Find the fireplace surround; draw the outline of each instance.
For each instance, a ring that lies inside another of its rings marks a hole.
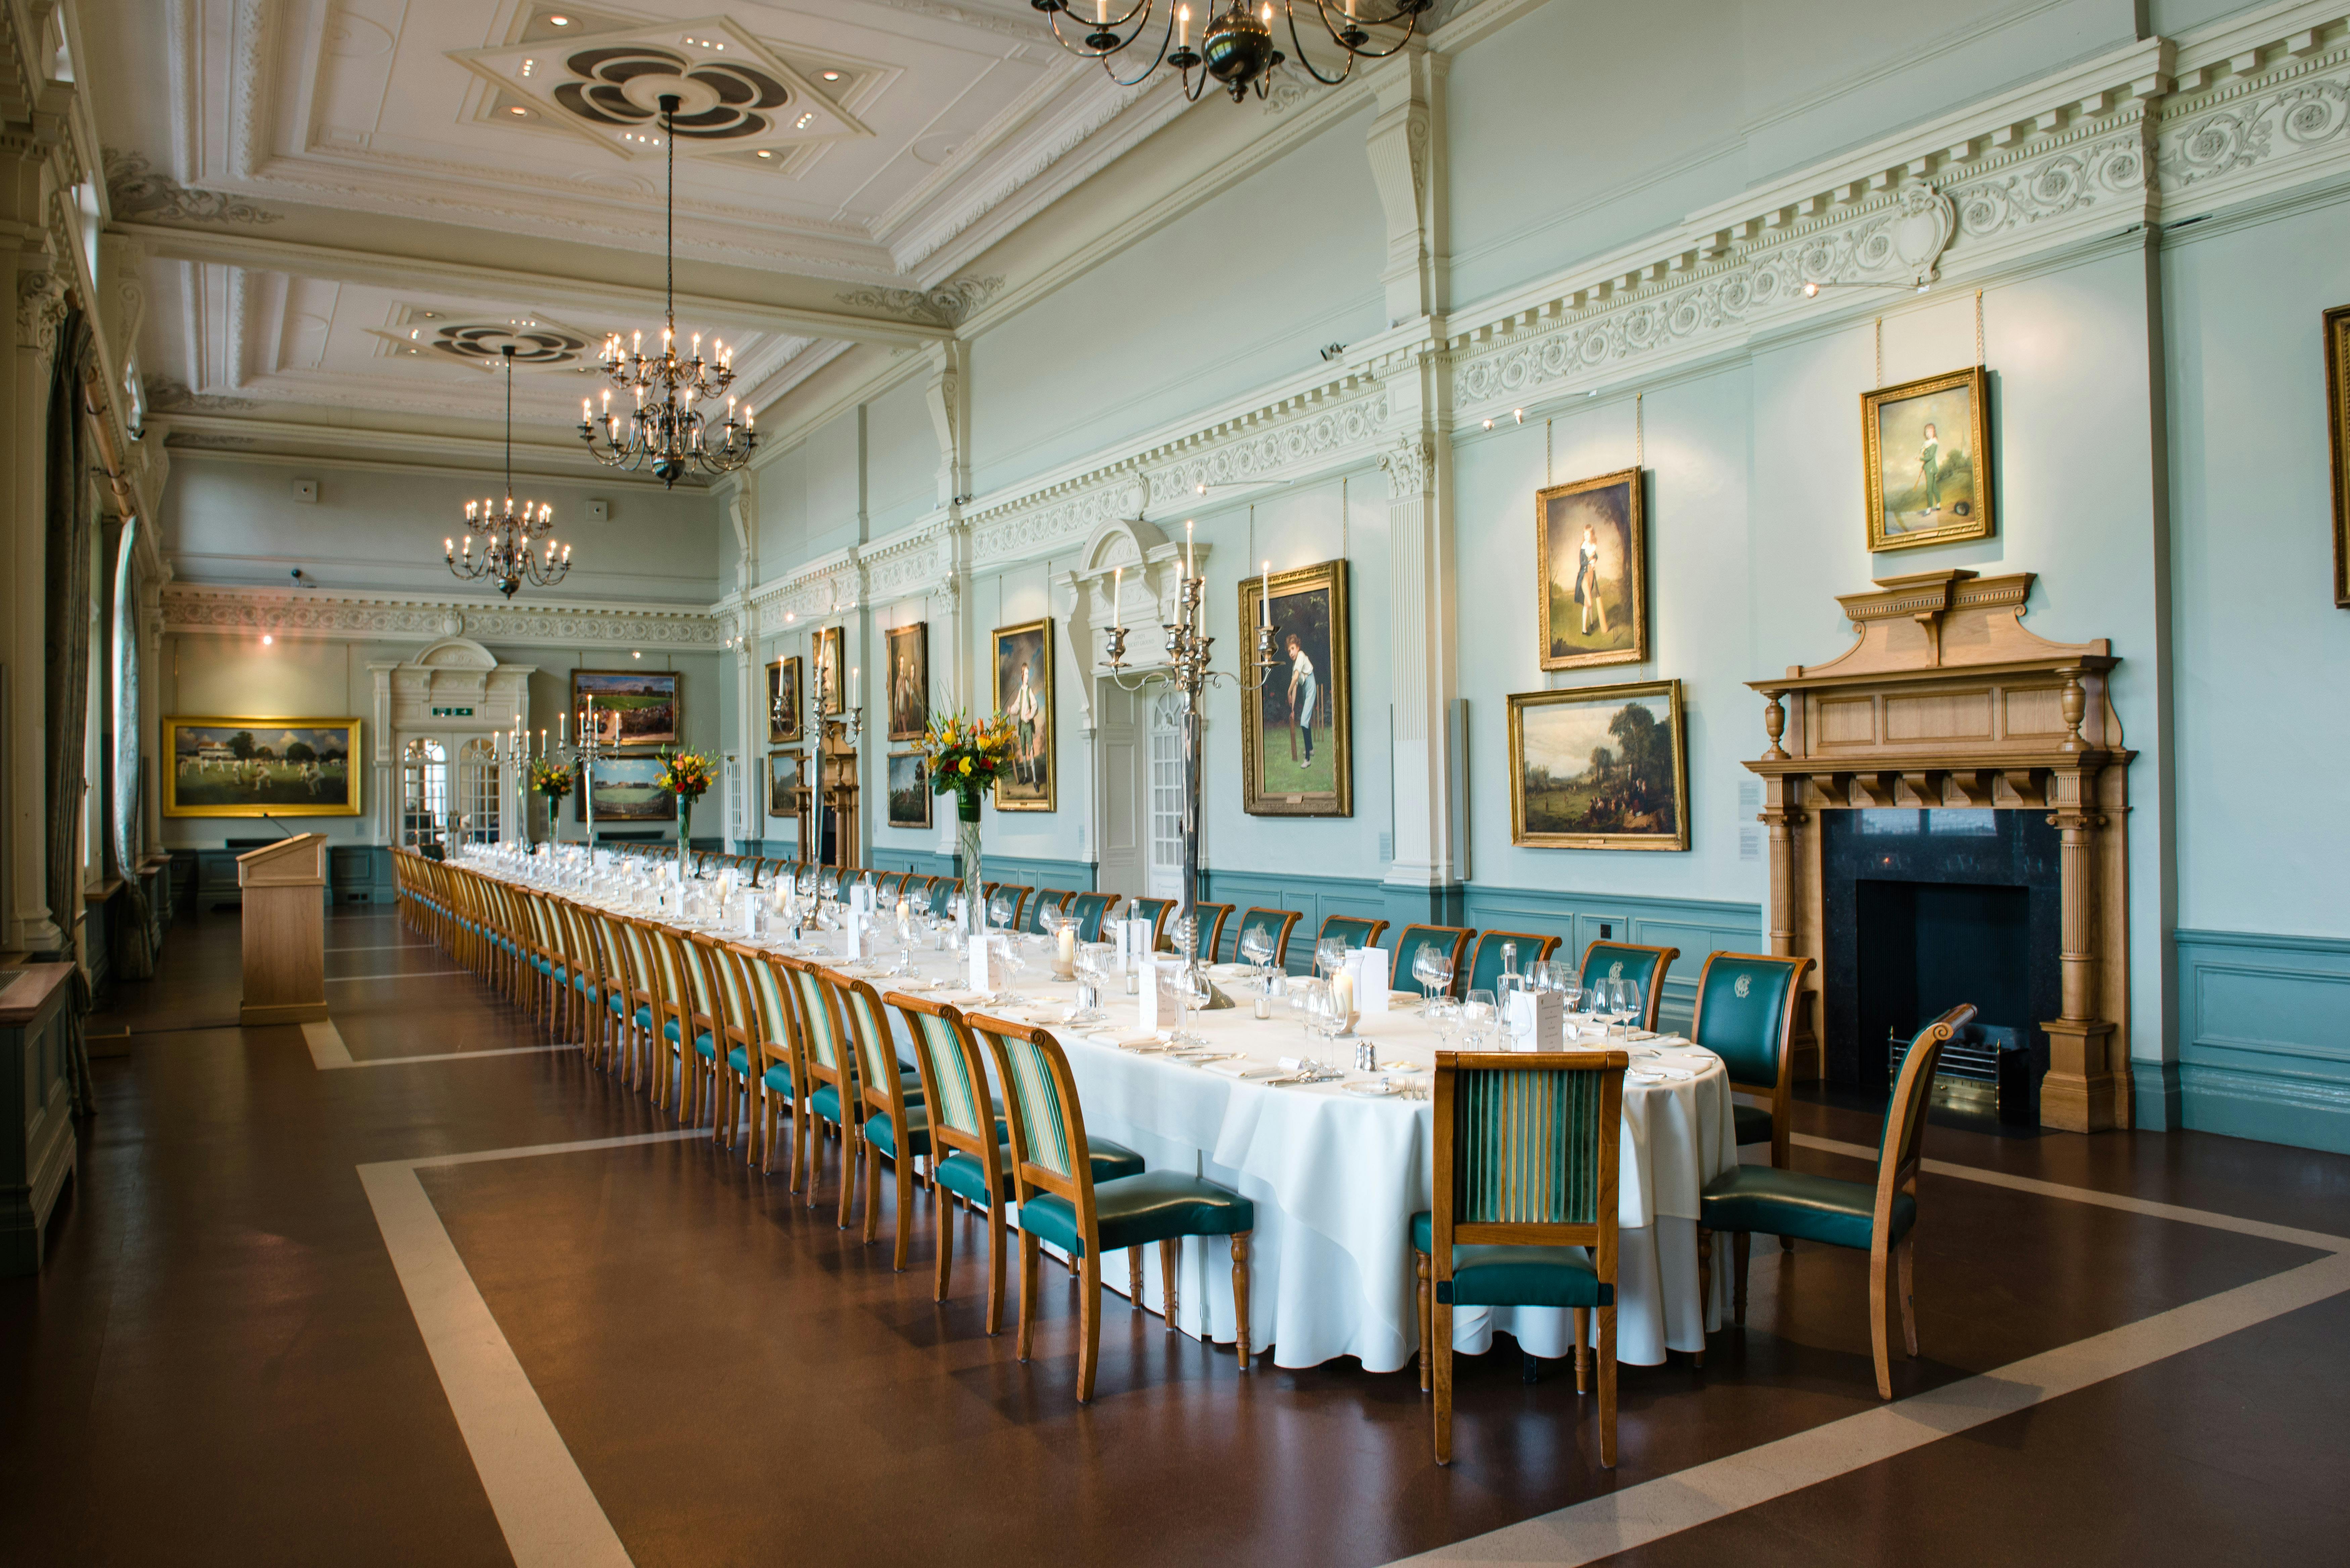
[[[1877,579],[1874,591],[1838,597],[1858,640],[1838,659],[1748,684],[1763,696],[1768,750],[1747,766],[1763,780],[1770,846],[1769,929],[1773,952],[1812,956],[1821,978],[1798,1008],[1794,1070],[1799,1079],[1824,1075],[1824,991],[1856,986],[1856,951],[1830,941],[1825,912],[1826,813],[1881,811],[2033,813],[2054,834],[2056,919],[2029,921],[2028,938],[2042,962],[2053,939],[2055,1015],[2034,1020],[2047,1053],[2039,1097],[2042,1126],[2083,1132],[2129,1125],[2127,971],[2127,769],[2130,760],[2106,687],[2116,659],[2106,639],[2069,644],[2048,641],[2021,626],[2034,574],[1983,577],[1962,568]],[[2007,981],[1986,972],[1987,987]]]

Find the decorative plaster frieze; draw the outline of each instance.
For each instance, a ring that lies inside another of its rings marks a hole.
[[[2327,163],[2340,163],[2350,151],[2350,38],[2340,38],[2329,47],[2301,50],[2280,48],[2272,64],[2218,80],[2197,90],[2176,94],[2163,104],[2156,137],[2156,158],[2167,216],[2172,222],[2262,193],[2277,183],[2305,182]],[[2235,60],[2251,65],[2268,52],[2257,47],[2238,52]]]
[[[336,639],[433,640],[455,635],[499,642],[568,646],[625,645],[698,649],[717,647],[726,635],[718,617],[701,609],[657,610],[614,605],[526,606],[387,595],[338,594],[172,583],[163,587],[161,602],[165,630],[182,632],[223,631]]]
[[[196,393],[176,379],[149,378],[142,385],[147,407],[156,412],[177,412],[238,413],[254,411],[262,406],[256,400],[226,395]]]
[[[965,275],[928,289],[868,287],[838,294],[838,301],[854,308],[877,311],[908,319],[952,327],[1002,289],[1005,281],[1002,274],[983,276]]]
[[[103,155],[109,205],[113,217],[122,221],[144,220],[182,223],[264,225],[282,221],[283,214],[266,210],[236,194],[186,187],[150,164],[141,153],[106,149]]]

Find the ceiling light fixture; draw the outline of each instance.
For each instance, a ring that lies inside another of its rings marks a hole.
[[[1274,69],[1292,58],[1274,46],[1275,6],[1271,0],[1229,0],[1217,11],[1217,0],[1201,0],[1211,15],[1193,48],[1191,5],[1174,0],[1133,0],[1121,15],[1111,14],[1118,0],[1087,0],[1094,16],[1079,44],[1061,33],[1062,16],[1072,14],[1072,0],[1031,0],[1032,6],[1045,12],[1057,41],[1080,57],[1102,59],[1106,71],[1123,87],[1137,86],[1164,63],[1181,73],[1186,99],[1196,101],[1211,80],[1240,103],[1253,87],[1261,100],[1268,95]],[[1347,79],[1357,59],[1381,59],[1401,49],[1435,0],[1393,0],[1394,8],[1383,16],[1371,14],[1376,0],[1279,0],[1295,61],[1316,81],[1331,86]],[[1347,58],[1336,76],[1325,75],[1305,55],[1295,13],[1307,6]],[[1121,78],[1111,59],[1141,42],[1149,63],[1132,78]],[[1386,47],[1374,47],[1367,27],[1400,25],[1404,32]],[[1164,3],[1166,20],[1154,27],[1154,12]],[[1202,72],[1195,84],[1191,74],[1196,67]]]
[[[554,26],[559,27],[571,26],[571,19],[567,16],[556,15],[548,17],[548,21]]]
[[[445,557],[452,574],[462,579],[490,579],[509,600],[525,580],[544,587],[560,583],[567,574],[571,551],[549,536],[552,505],[525,501],[517,513],[512,493],[512,379],[516,348],[511,343],[502,346],[506,379],[505,441],[505,494],[502,511],[493,499],[465,504],[466,532],[461,555],[455,540],[444,540]],[[484,552],[477,558],[473,547],[475,532],[486,535]],[[536,546],[544,538],[543,555]]]
[[[605,389],[601,414],[584,398],[579,431],[594,457],[606,466],[627,469],[649,466],[666,486],[672,486],[690,466],[712,474],[734,472],[746,464],[756,443],[753,411],[745,405],[738,422],[735,398],[727,390],[733,379],[731,351],[713,337],[712,360],[702,358],[702,334],[692,334],[691,358],[678,356],[674,316],[674,149],[671,120],[682,102],[680,95],[665,94],[659,99],[665,140],[669,139],[668,169],[666,315],[658,357],[643,355],[641,331],[625,350],[617,332],[607,339],[600,363],[617,387],[635,400],[625,420],[611,410],[611,389]],[[695,402],[712,400],[726,395],[726,416],[714,439]]]
[[[837,82],[842,78],[842,73],[835,70],[821,72],[821,79],[829,82]]]

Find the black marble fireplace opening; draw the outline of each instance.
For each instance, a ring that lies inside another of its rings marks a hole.
[[[2001,1042],[2012,1039],[2024,1054],[2012,1060],[2006,1109],[2010,1121],[2036,1125],[2036,1086],[2049,1062],[2049,1041],[2040,1024],[2061,1008],[2059,836],[2041,811],[1933,809],[1823,811],[1824,1068],[1830,1085],[1869,1104],[1885,1100],[1896,1044],[1958,1002],[1974,1002],[1979,1012],[1973,1030],[1945,1050],[1945,1080],[1997,1061]]]

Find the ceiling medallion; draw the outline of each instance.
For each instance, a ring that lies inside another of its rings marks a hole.
[[[465,504],[466,532],[461,555],[455,540],[444,540],[445,557],[453,575],[463,579],[491,580],[509,600],[525,580],[540,587],[553,587],[567,577],[572,551],[549,536],[552,505],[524,501],[518,513],[512,493],[512,380],[516,351],[512,343],[502,346],[506,382],[505,436],[505,493],[502,510],[493,499]],[[485,535],[484,552],[477,557],[474,552],[475,533]],[[536,547],[544,539],[543,556]]]
[[[1121,15],[1111,14],[1120,0],[1076,0],[1093,11],[1088,31],[1076,44],[1061,30],[1064,16],[1077,23],[1070,0],[1029,0],[1035,8],[1045,13],[1057,41],[1080,57],[1097,58],[1120,86],[1138,86],[1163,63],[1180,72],[1186,98],[1196,102],[1211,80],[1240,103],[1253,87],[1262,100],[1271,90],[1274,71],[1292,57],[1275,47],[1275,5],[1270,0],[1231,0],[1218,12],[1213,0],[1200,1],[1211,13],[1193,48],[1193,8],[1179,0],[1134,0]],[[1295,61],[1317,82],[1332,86],[1346,79],[1357,59],[1381,59],[1401,49],[1435,0],[1398,0],[1388,15],[1372,15],[1363,0],[1341,0],[1335,16],[1330,0],[1279,0],[1279,10]],[[1336,76],[1325,75],[1306,55],[1295,16],[1301,5],[1308,6],[1324,31],[1346,53],[1346,62]],[[1148,61],[1133,78],[1121,77],[1112,59],[1140,44],[1136,58]],[[1377,47],[1369,27],[1402,28]],[[1165,19],[1154,26],[1154,11],[1166,6]]]
[[[690,467],[718,475],[743,468],[756,443],[753,411],[745,406],[738,423],[735,399],[728,390],[733,379],[731,351],[713,337],[712,360],[702,358],[702,334],[692,335],[691,357],[681,358],[677,350],[674,312],[674,218],[675,138],[671,126],[682,103],[676,94],[664,94],[658,99],[663,142],[669,152],[669,185],[665,249],[667,267],[665,318],[658,357],[645,356],[640,330],[627,349],[617,332],[607,338],[600,362],[616,387],[634,400],[625,416],[612,411],[612,389],[606,389],[600,413],[583,397],[580,434],[598,461],[607,466],[630,470],[649,466],[666,486],[673,486]],[[726,418],[713,436],[695,402],[713,402],[721,395],[726,397]]]

